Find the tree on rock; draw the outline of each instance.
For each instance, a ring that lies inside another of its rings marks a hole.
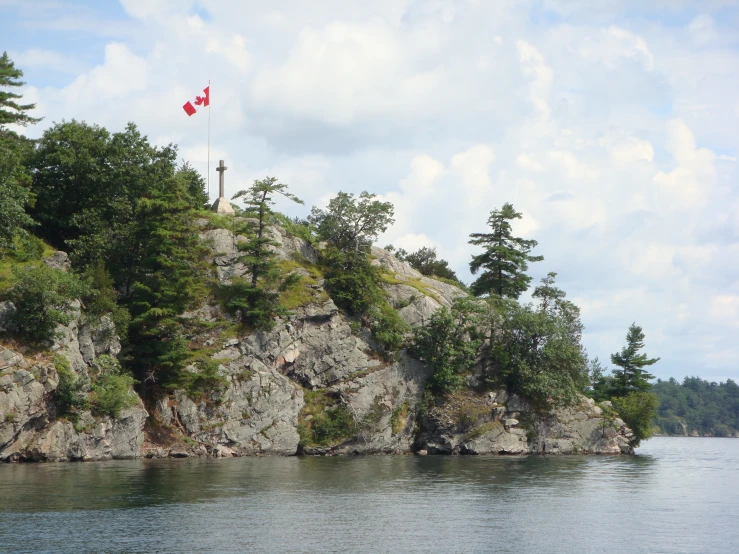
[[[644,353],[638,353],[644,346],[644,334],[641,327],[633,323],[628,329],[626,340],[628,344],[619,352],[611,355],[611,361],[621,369],[614,370],[613,396],[625,396],[629,393],[636,391],[646,392],[653,386],[648,382],[655,377],[643,368],[657,363],[660,358],[650,358]]]
[[[273,318],[281,313],[278,303],[279,297],[278,291],[294,284],[295,277],[288,276],[281,280],[273,248],[278,244],[265,234],[265,227],[273,212],[272,208],[275,196],[282,196],[301,205],[303,201],[287,191],[288,185],[279,183],[276,178],[267,177],[262,180],[255,180],[250,188],[238,192],[232,199],[244,198],[245,214],[253,217],[248,223],[248,239],[238,244],[238,248],[242,253],[238,260],[248,267],[251,275],[250,282],[238,277],[232,283],[224,287],[226,309],[232,313],[238,314],[243,323],[262,330],[268,330],[274,325]]]
[[[351,193],[339,192],[335,198],[331,199],[326,210],[313,207],[308,221],[316,227],[317,237],[329,246],[322,252],[322,261],[325,267],[325,286],[336,304],[354,315],[365,314],[382,296],[379,268],[372,265],[367,255],[373,241],[393,223],[394,208],[392,203],[376,200],[376,195],[364,191],[356,200]]]
[[[336,197],[330,200],[327,210],[321,210],[313,206],[309,221],[316,226],[318,237],[330,245],[344,252],[352,250],[356,252],[369,249],[373,241],[393,223],[394,206],[389,202],[382,202],[375,199],[377,195],[365,191],[360,194],[359,198],[355,200],[353,194],[349,193],[339,192]]]
[[[485,251],[481,254],[474,256],[470,265],[471,273],[476,274],[480,269],[484,270],[478,278],[470,287],[471,292],[477,296],[493,294],[506,297],[517,298],[526,291],[532,278],[525,273],[529,262],[543,261],[543,256],[530,256],[530,251],[538,245],[537,241],[513,237],[510,221],[521,218],[521,213],[515,211],[511,203],[506,203],[500,210],[496,209],[491,212],[487,222],[491,229],[492,233],[475,233],[471,235],[470,244],[483,247]]]

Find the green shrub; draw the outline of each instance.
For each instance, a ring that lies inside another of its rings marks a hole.
[[[349,408],[341,404],[340,399],[324,390],[314,390],[304,389],[304,406],[300,413],[299,418],[298,433],[299,431],[302,446],[327,446],[338,442],[343,439],[351,438],[357,433],[358,427]]]
[[[360,315],[365,314],[382,300],[381,277],[380,269],[372,265],[365,252],[359,251],[343,252],[335,248],[328,248],[323,252],[322,261],[326,268],[325,273],[325,287],[336,304],[353,315]]]
[[[85,379],[77,375],[75,371],[71,368],[69,360],[65,356],[57,355],[53,362],[59,377],[59,383],[55,395],[55,403],[57,407],[59,415],[64,415],[68,416],[90,408],[90,404],[86,394],[89,389],[89,382]]]
[[[103,316],[108,315],[115,326],[115,331],[121,339],[125,339],[130,321],[130,315],[127,309],[117,304],[118,294],[114,286],[113,280],[101,259],[88,267],[83,277],[90,288],[84,298],[87,316],[94,322],[99,321]]]
[[[91,408],[94,415],[102,416],[119,417],[121,411],[135,405],[138,401],[136,393],[131,389],[135,381],[131,375],[123,371],[115,358],[108,356],[101,356],[95,360],[93,367],[95,372],[93,378],[91,401]]]
[[[401,406],[395,409],[392,414],[390,420],[391,428],[393,434],[397,434],[404,430],[407,424],[410,411],[410,409],[407,401],[404,401]]]
[[[180,377],[173,385],[178,388],[184,388],[190,398],[199,398],[206,394],[221,395],[228,385],[227,379],[219,373],[219,362],[208,358],[202,358],[195,361],[194,365],[200,370],[196,373],[192,373],[187,371],[182,371]],[[249,375],[244,372],[240,377],[243,380],[249,379]]]
[[[653,420],[656,414],[659,404],[659,400],[653,393],[637,391],[630,393],[624,397],[617,397],[612,399],[613,406],[618,412],[621,418],[634,433],[634,437],[631,442],[632,447],[637,447],[641,440],[645,440],[652,436],[653,432]]]
[[[56,270],[42,264],[37,267],[13,268],[17,281],[9,295],[17,310],[9,323],[13,332],[34,342],[53,341],[57,325],[67,325],[73,318],[71,311],[73,302],[89,292],[88,286],[74,274]]]
[[[416,328],[414,332],[414,340],[411,351],[415,355],[430,365],[434,371],[430,384],[433,391],[444,393],[456,390],[463,384],[462,372],[468,370],[474,365],[478,350],[482,342],[482,338],[479,333],[481,307],[466,297],[455,301],[451,310],[443,307],[433,314],[428,325]]]
[[[371,328],[372,334],[375,339],[387,351],[393,351],[401,349],[406,345],[407,337],[411,330],[410,325],[401,319],[397,312],[387,303],[383,303],[379,308],[373,310]]]
[[[281,213],[275,212],[270,215],[269,223],[278,225],[284,228],[288,235],[300,238],[313,245],[316,242],[315,231],[314,227],[306,220],[302,220],[296,217],[292,219]]]
[[[349,438],[355,434],[357,430],[357,426],[350,411],[346,406],[341,405],[332,408],[328,408],[316,416],[312,422],[312,442],[317,445],[328,445],[333,444],[345,438]]]

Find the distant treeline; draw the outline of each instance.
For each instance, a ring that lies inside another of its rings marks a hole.
[[[688,435],[697,434],[703,436],[739,436],[739,385],[730,379],[723,383],[709,382],[697,377],[686,377],[681,384],[673,378],[667,381],[658,380],[653,386],[652,391],[660,400],[656,422],[662,434],[675,435]]]

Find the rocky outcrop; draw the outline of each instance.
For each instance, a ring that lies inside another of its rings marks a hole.
[[[443,405],[430,407],[422,423],[422,431],[419,437],[418,448],[429,453],[454,454],[490,454],[513,455],[536,454],[619,454],[634,453],[629,443],[633,436],[622,420],[610,415],[610,402],[603,403],[604,407],[595,405],[593,400],[582,397],[579,405],[571,407],[554,409],[543,413],[532,408],[526,401],[515,395],[510,395],[505,391],[492,391],[484,394],[460,393],[452,395]]]
[[[578,406],[542,412],[534,410],[525,400],[502,391],[473,392],[476,377],[470,377],[470,388],[450,396],[438,405],[423,396],[432,370],[406,352],[387,353],[376,343],[365,321],[349,318],[330,300],[316,266],[318,251],[310,244],[274,225],[265,228],[278,259],[288,268],[306,278],[301,303],[269,331],[242,332],[214,303],[183,315],[192,322],[189,340],[203,348],[199,355],[208,362],[208,386],[176,390],[156,403],[145,435],[146,410],[140,405],[125,411],[117,418],[95,418],[86,411],[73,422],[57,417],[53,399],[60,377],[48,359],[31,360],[11,350],[0,348],[0,460],[98,460],[114,458],[263,455],[408,453],[521,455],[530,454],[629,454],[631,432],[606,404],[599,406],[584,398]],[[465,293],[455,286],[428,278],[382,249],[372,249],[372,262],[384,269],[388,302],[410,326],[425,325],[437,309],[448,307]],[[71,324],[59,328],[59,337],[50,350],[67,358],[77,375],[86,377],[93,360],[103,354],[116,355],[121,350],[111,320],[104,318],[94,323],[85,320],[77,302]],[[239,261],[238,243],[247,239],[226,229],[207,229],[203,219],[201,236],[212,248],[211,260],[221,284],[248,275],[248,268]],[[330,414],[337,415],[336,427],[320,435],[314,434],[319,421],[326,422]],[[198,379],[202,362],[185,368]],[[57,255],[52,262],[64,268],[66,257]],[[0,315],[13,312],[8,304],[0,306]]]
[[[211,449],[228,448],[231,453],[240,455],[259,454],[272,454],[289,455],[297,453],[299,438],[297,430],[298,415],[303,405],[303,395],[302,388],[256,359],[246,357],[221,365],[219,369],[228,382],[224,392],[214,400],[205,398],[196,401],[190,398],[182,391],[177,391],[171,399],[160,402],[156,409],[163,424],[179,426],[191,438]]]
[[[95,419],[90,412],[83,412],[74,424],[66,419],[57,417],[54,394],[59,382],[57,371],[48,360],[30,360],[16,352],[0,347],[0,461],[56,461],[122,459],[138,457],[143,440],[143,428],[148,414],[141,404],[123,411],[118,418],[103,417]]]

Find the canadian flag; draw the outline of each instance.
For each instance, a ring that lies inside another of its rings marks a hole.
[[[204,96],[196,96],[194,100],[186,102],[183,106],[184,111],[186,112],[188,116],[191,116],[197,112],[199,108],[209,106],[209,85],[203,90]]]

